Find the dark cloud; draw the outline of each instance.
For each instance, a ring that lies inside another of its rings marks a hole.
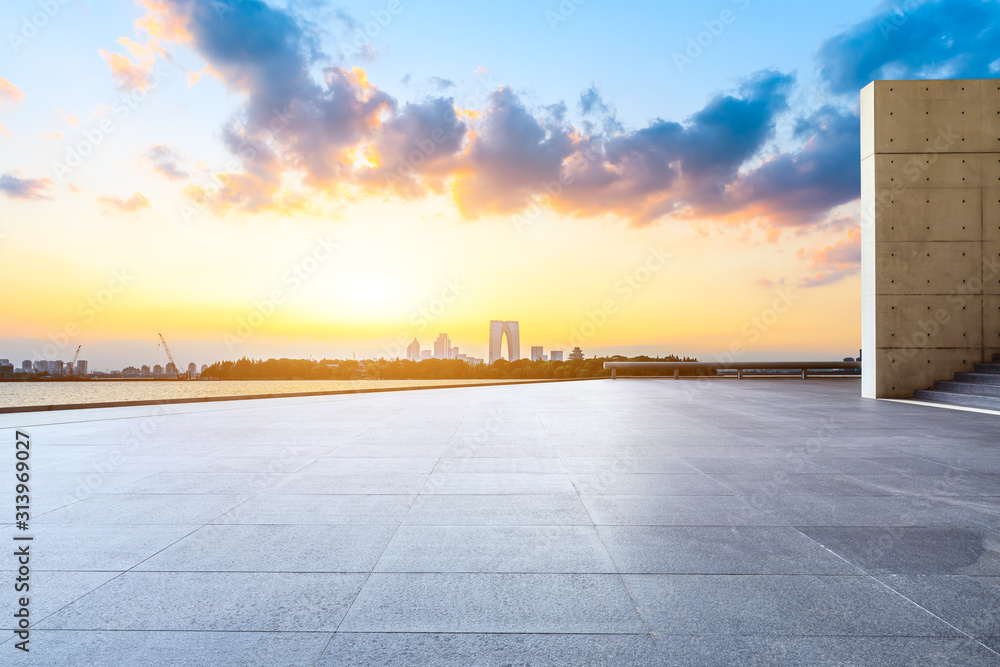
[[[151,161],[155,170],[172,180],[180,180],[188,177],[188,173],[179,167],[180,156],[174,149],[166,144],[155,144],[147,151],[146,155]]]
[[[395,111],[395,100],[369,84],[363,71],[321,66],[325,56],[318,50],[316,37],[292,15],[257,0],[242,0],[221,14],[214,9],[212,0],[169,0],[185,17],[196,47],[230,86],[243,92],[247,98],[239,117],[224,130],[224,141],[239,156],[245,169],[256,178],[279,178],[282,165],[303,169],[308,184],[318,187],[334,187],[349,177],[348,150],[371,137],[383,113]],[[313,79],[313,70],[321,70],[322,83]]]
[[[433,98],[418,104],[408,104],[396,115],[378,127],[372,146],[373,157],[378,163],[375,168],[361,170],[359,177],[363,183],[387,187],[400,195],[414,197],[426,194],[427,190],[441,191],[444,181],[456,167],[456,155],[461,151],[467,129],[465,124],[458,118],[452,98]]]
[[[858,116],[828,106],[795,122],[794,137],[802,145],[784,154],[770,147],[778,120],[787,113],[792,75],[767,70],[749,76],[732,92],[718,94],[683,122],[659,119],[627,132],[615,118],[615,110],[593,85],[579,97],[582,127],[571,127],[564,102],[531,109],[508,87],[493,87],[483,108],[459,113],[452,98],[436,96],[400,107],[394,98],[368,83],[363,70],[328,67],[308,24],[288,12],[256,0],[240,0],[221,16],[208,0],[168,0],[182,14],[195,46],[229,86],[247,97],[241,110],[222,130],[223,143],[238,158],[242,170],[227,175],[226,186],[213,193],[206,188],[196,189],[217,212],[236,207],[249,211],[268,210],[283,194],[282,175],[294,171],[308,188],[335,193],[343,185],[359,184],[410,199],[449,188],[465,217],[519,212],[540,202],[561,214],[584,217],[613,213],[639,226],[667,217],[682,219],[713,217],[738,221],[761,220],[780,225],[815,223],[833,206],[858,197]],[[454,85],[445,79],[431,78],[439,89]]]
[[[455,87],[455,84],[452,80],[443,78],[436,76],[434,76],[429,79],[430,84],[439,91],[444,91]]]
[[[861,88],[874,79],[945,78],[993,78],[1000,72],[1000,4],[994,0],[941,0],[926,2],[882,2],[871,17],[824,41],[819,50],[817,58],[822,76],[833,92],[856,95]]]
[[[730,186],[723,202],[708,208],[725,210],[734,207],[761,207],[771,212],[772,220],[780,225],[799,226],[818,222],[833,207],[858,199],[860,192],[860,119],[857,113],[828,105],[796,122],[793,136],[803,144],[798,150],[773,156]]]
[[[608,135],[623,132],[624,128],[621,123],[617,120],[615,108],[604,100],[596,86],[592,85],[588,90],[581,94],[578,104],[579,109],[584,117],[584,129],[589,134],[601,131]],[[597,119],[597,124],[591,119]]]
[[[0,175],[0,191],[9,198],[35,200],[50,199],[48,192],[52,187],[53,183],[50,178],[21,178],[15,173],[10,172]]]
[[[695,215],[709,208],[722,212],[736,207],[723,201],[723,185],[735,180],[741,165],[758,152],[773,135],[777,117],[787,109],[787,96],[793,81],[792,76],[766,70],[749,77],[734,95],[717,95],[684,123],[656,119],[644,128],[614,137],[589,136],[582,139],[574,156],[566,163],[565,193],[554,205],[565,213],[587,216],[612,211],[630,219],[633,224],[647,224],[667,214]]]
[[[458,201],[464,213],[472,217],[487,213],[503,213],[516,211],[525,207],[533,194],[543,190],[546,184],[560,179],[564,160],[574,152],[574,146],[566,128],[558,124],[541,121],[530,112],[510,88],[503,87],[490,94],[476,140],[472,143],[468,154],[459,166],[459,188]]]

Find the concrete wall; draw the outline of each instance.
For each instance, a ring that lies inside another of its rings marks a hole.
[[[940,81],[876,81],[861,91],[862,253],[862,304],[863,396],[875,398],[910,397],[915,389],[924,389],[1000,352],[1000,80],[948,80]]]

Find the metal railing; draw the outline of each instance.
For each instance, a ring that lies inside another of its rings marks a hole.
[[[673,371],[674,378],[679,379],[681,370],[700,370],[705,372],[696,376],[715,376],[720,371],[735,371],[737,379],[742,379],[745,370],[797,370],[805,380],[809,371],[832,370],[861,370],[861,361],[841,361],[837,362],[825,361],[760,361],[758,362],[604,362],[604,368],[612,371],[611,379],[616,379],[617,371],[638,370],[661,370],[665,372]]]

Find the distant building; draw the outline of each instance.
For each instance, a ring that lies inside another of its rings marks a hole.
[[[50,375],[55,376],[61,376],[63,371],[64,363],[60,360],[53,361],[47,361],[47,370]]]
[[[9,359],[0,359],[0,366],[3,366],[12,365]]]
[[[552,350],[554,351],[550,351],[549,357],[551,361],[563,361],[563,354],[562,350],[558,351]]]
[[[44,360],[36,360],[34,363],[34,367],[38,373],[48,372],[48,362]]]
[[[203,364],[201,367],[200,372],[203,373],[208,369],[208,365],[207,364]]]
[[[177,375],[177,370],[175,364],[171,363],[167,363],[165,369],[165,373],[169,375]]]
[[[431,359],[434,358],[433,351],[431,350],[422,350],[421,353],[421,360]]]
[[[188,376],[192,378],[198,375],[197,365],[193,361],[189,365],[187,370]]]
[[[141,374],[144,375],[150,375],[151,373],[150,367],[147,365],[142,365],[140,369]]]
[[[88,373],[88,361],[84,360],[77,360],[76,367],[74,373],[77,376],[86,376]]]
[[[122,374],[126,377],[136,377],[140,374],[140,370],[134,366],[130,366],[123,369]]]
[[[542,361],[544,356],[542,346],[531,346],[531,361]]]
[[[27,372],[33,372],[32,363],[30,360],[24,360],[21,367],[22,371]]]
[[[434,348],[433,357],[439,359],[447,359],[451,358],[451,343],[450,339],[446,333],[440,333],[434,344]]]
[[[153,368],[153,375],[156,376],[162,376],[164,373],[164,369],[162,365],[156,364]]]
[[[14,374],[14,366],[6,359],[0,359],[0,374]]]
[[[417,339],[415,337],[412,342],[408,345],[407,350],[407,359],[413,361],[419,361],[421,358],[421,352],[420,345]]]
[[[467,355],[465,354],[458,354],[456,353],[454,357],[456,360],[463,361],[467,361],[468,359]]]
[[[519,326],[518,321],[502,321],[492,320],[490,324],[489,353],[489,363],[491,364],[502,357],[502,346],[504,335],[507,340],[507,360],[512,362],[520,359]]]
[[[582,351],[579,347],[574,347],[573,351],[569,355],[569,360],[580,360],[584,359],[584,355]]]

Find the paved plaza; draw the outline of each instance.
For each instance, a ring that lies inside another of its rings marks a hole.
[[[843,665],[997,665],[1000,657],[1000,416],[861,398],[857,379],[656,380],[626,379],[0,415],[7,522],[12,520],[15,428],[31,435],[31,520],[28,532],[4,525],[6,554],[15,536],[31,535],[30,655],[16,650],[8,630],[0,647],[0,664],[75,665]],[[0,558],[0,604],[8,624],[15,610],[16,557]]]

